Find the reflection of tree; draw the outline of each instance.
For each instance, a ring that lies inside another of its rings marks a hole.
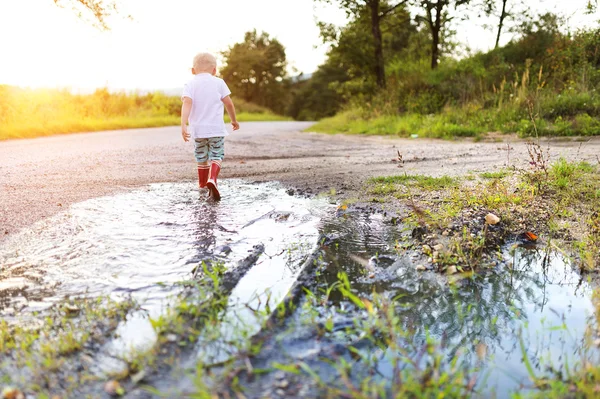
[[[363,268],[348,254],[360,253],[366,258],[382,253],[381,241],[393,237],[397,226],[377,231],[363,219],[338,218],[324,225],[323,230],[326,236],[336,236],[326,248],[324,258],[326,265],[317,282],[322,288],[335,282],[339,271],[345,272],[349,275],[353,288],[367,297],[375,290],[388,298],[395,298],[396,313],[400,320],[399,326],[406,334],[402,335],[402,345],[416,354],[426,343],[428,334],[442,341],[448,361],[454,358],[461,349],[463,365],[473,367],[482,356],[477,350],[483,344],[487,353],[505,353],[508,358],[517,350],[517,334],[522,323],[527,320],[527,308],[533,304],[542,312],[548,301],[547,287],[568,285],[578,287],[579,281],[573,277],[574,273],[567,267],[564,273],[557,272],[550,266],[554,255],[546,251],[517,249],[514,255],[514,267],[500,266],[493,269],[482,270],[474,276],[460,280],[453,284],[440,283],[438,279],[430,273],[407,272],[400,282],[396,275],[388,275],[386,280],[375,279],[371,282],[363,276]],[[340,296],[329,296],[334,301],[343,300]],[[406,268],[412,270],[413,266],[409,264]],[[512,341],[505,338],[514,336]],[[374,230],[379,236],[373,236]]]
[[[190,262],[195,265],[204,262],[208,264],[215,259],[215,248],[217,241],[214,231],[218,224],[218,204],[202,203],[195,210],[193,216],[194,236],[198,253]]]

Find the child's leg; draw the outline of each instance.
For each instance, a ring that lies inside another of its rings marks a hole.
[[[207,183],[207,186],[211,192],[211,196],[216,200],[220,200],[220,194],[217,187],[217,179],[221,168],[221,164],[224,157],[224,137],[217,137],[208,139],[208,144],[209,152],[208,150],[209,168],[209,179]]]
[[[197,162],[199,183],[199,188],[205,188],[208,180],[209,174],[208,154],[209,148],[207,139],[195,139],[195,157]]]

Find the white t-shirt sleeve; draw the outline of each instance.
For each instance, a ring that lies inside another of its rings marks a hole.
[[[184,85],[184,86],[182,94],[182,101],[184,97],[188,97],[191,99],[193,99],[192,90],[191,86],[192,86],[190,82],[189,82]]]
[[[221,97],[221,99],[222,99],[230,95],[231,93],[231,92],[224,80],[221,80],[221,84],[219,89]]]

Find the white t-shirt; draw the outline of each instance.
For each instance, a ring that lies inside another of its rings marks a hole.
[[[208,73],[201,73],[196,75],[184,85],[182,97],[188,97],[192,99],[192,106],[189,118],[189,124],[188,131],[192,138],[200,138],[221,137],[228,136],[224,121],[224,106],[222,99],[231,94],[230,90],[223,80]]]

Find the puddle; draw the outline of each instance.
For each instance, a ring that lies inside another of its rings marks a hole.
[[[396,300],[399,316],[415,348],[424,346],[427,335],[444,342],[442,352],[448,363],[455,355],[466,370],[477,370],[480,384],[477,388],[485,398],[493,393],[504,398],[522,386],[530,386],[529,375],[523,362],[518,335],[521,330],[528,357],[537,373],[550,361],[559,369],[564,362],[574,363],[589,317],[593,311],[591,300],[592,287],[577,274],[559,254],[538,249],[507,249],[503,255],[506,261],[492,269],[449,283],[447,278],[432,272],[417,272],[411,255],[396,255],[395,246],[404,233],[402,227],[386,224],[381,216],[357,212],[346,212],[333,216],[332,207],[323,200],[311,200],[289,196],[279,184],[249,184],[239,181],[222,182],[225,195],[219,204],[209,204],[198,200],[198,193],[192,184],[158,184],[124,194],[90,200],[74,205],[66,212],[11,237],[0,250],[0,317],[11,320],[42,310],[67,296],[90,295],[109,295],[114,298],[133,295],[153,317],[160,313],[169,298],[178,292],[177,282],[190,278],[193,268],[204,260],[220,260],[230,267],[249,256],[256,245],[264,245],[263,255],[234,288],[229,298],[229,323],[223,323],[223,342],[234,340],[237,327],[255,319],[245,306],[261,310],[268,296],[271,309],[286,294],[301,272],[304,260],[315,248],[320,234],[326,237],[322,243],[324,268],[314,277],[313,291],[335,283],[339,271],[347,272],[353,287],[367,296],[374,291]],[[291,358],[309,362],[329,356],[329,351],[348,344],[344,331],[359,314],[336,317],[332,336],[326,339],[314,335],[314,325],[277,333],[256,358],[257,368],[267,368],[272,361],[285,363]],[[100,373],[118,368],[118,362],[111,364],[111,354],[152,344],[155,338],[146,316],[136,314],[118,328],[120,338],[104,346],[99,363]],[[373,354],[374,368],[379,376],[390,379],[392,371],[385,349],[365,346],[361,349]],[[222,360],[230,348],[216,344],[209,350],[198,345],[196,356],[206,362]],[[330,297],[335,302],[343,301],[338,292]],[[300,307],[290,320],[297,319]]]
[[[325,201],[291,197],[279,184],[252,184],[231,180],[222,182],[223,199],[218,205],[198,200],[198,191],[193,184],[154,184],[144,189],[114,196],[97,198],[73,205],[67,212],[37,224],[7,240],[0,250],[0,317],[7,319],[21,317],[46,308],[68,296],[93,296],[108,295],[115,298],[131,295],[154,317],[164,309],[166,299],[172,297],[178,290],[176,282],[191,278],[192,269],[202,261],[223,261],[226,265],[234,265],[249,255],[255,245],[264,244],[264,254],[237,286],[231,296],[238,302],[248,301],[269,289],[274,301],[283,296],[296,279],[302,258],[313,250],[318,240],[318,221],[329,206]],[[119,331],[123,341],[110,343],[116,351],[137,344],[146,346],[153,337],[147,319],[132,317]]]
[[[325,265],[318,279],[318,287],[324,288],[335,282],[339,271],[347,271],[353,287],[366,296],[375,291],[389,298],[396,298],[397,311],[406,331],[411,331],[409,348],[424,348],[428,334],[443,344],[442,353],[448,364],[455,355],[464,369],[477,373],[480,383],[476,388],[485,398],[494,393],[503,398],[520,388],[532,386],[528,372],[522,360],[519,338],[520,330],[527,353],[537,375],[545,373],[544,365],[552,364],[559,371],[567,361],[571,366],[577,361],[588,319],[594,311],[591,301],[592,287],[573,270],[566,259],[556,252],[547,252],[543,249],[507,248],[503,254],[506,261],[493,269],[448,283],[448,279],[433,272],[419,272],[415,270],[416,261],[408,255],[396,256],[394,249],[395,240],[399,235],[399,227],[384,225],[377,217],[347,214],[323,224],[322,231],[331,239],[325,250]],[[328,350],[324,341],[308,343],[302,336],[310,336],[311,326],[305,327],[306,331],[296,330],[281,341],[280,347],[286,348],[285,356],[303,360],[311,350],[321,355],[348,343],[343,331],[346,325],[352,325],[354,319],[362,314],[336,316],[333,338]],[[380,377],[390,380],[394,371],[385,350],[371,347],[364,350],[376,359],[374,367]],[[366,366],[355,365],[357,379]],[[318,370],[321,376],[333,371],[326,368]],[[331,295],[333,301],[341,301],[340,296]],[[322,315],[329,314],[327,310],[322,310]]]

